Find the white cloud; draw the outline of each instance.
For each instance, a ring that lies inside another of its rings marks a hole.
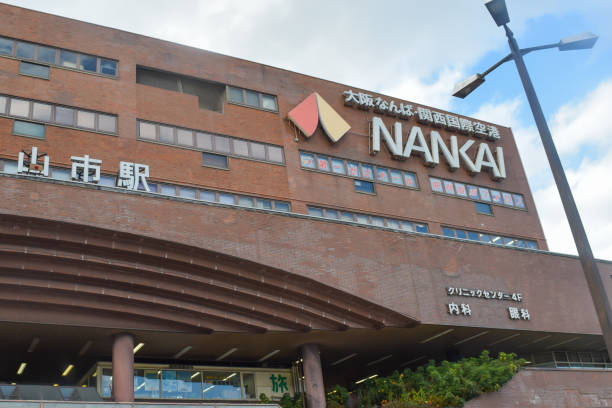
[[[609,176],[612,172],[612,141],[609,137],[612,133],[612,122],[604,120],[612,109],[612,80],[605,80],[581,100],[571,102],[561,107],[551,118],[551,130],[566,169],[566,174],[595,256],[606,259],[612,259],[612,213],[610,205],[612,201],[612,189],[609,182]],[[547,240],[551,251],[576,254],[576,249],[554,180],[537,131],[534,126],[526,126],[519,118],[523,106],[520,99],[514,99],[496,103],[483,104],[472,116],[512,127],[515,138],[528,178]],[[586,149],[593,146],[598,147],[586,153]]]

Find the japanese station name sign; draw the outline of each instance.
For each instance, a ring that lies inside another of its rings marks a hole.
[[[457,135],[451,135],[448,145],[437,130],[431,130],[428,139],[419,125],[414,125],[409,129],[406,144],[404,140],[401,121],[396,121],[391,132],[380,117],[374,115],[371,124],[370,154],[375,155],[381,150],[381,137],[393,159],[404,160],[414,156],[420,156],[425,166],[434,167],[440,163],[442,157],[451,172],[464,167],[471,176],[486,170],[493,180],[500,181],[506,178],[505,164],[502,146],[497,146],[493,151],[487,142],[480,142],[475,150],[475,154],[468,152],[476,142],[472,139],[468,139],[459,147]],[[345,106],[354,106],[363,110],[369,110],[408,121],[414,116],[419,124],[429,125],[493,142],[500,140],[500,133],[496,127],[453,115],[407,104],[384,100],[380,97],[374,98],[370,95],[365,93],[358,93],[348,90],[343,93]]]
[[[149,165],[121,161],[119,165],[119,169],[116,184],[116,186],[130,190],[138,190],[139,188],[145,191],[150,192],[146,179],[149,175]],[[86,154],[82,156],[71,156],[71,180],[96,184],[100,181],[100,172],[102,160],[92,158]],[[34,146],[30,153],[23,151],[19,152],[17,167],[17,174],[26,174],[47,177],[49,177],[49,155],[46,153],[39,154],[38,147]],[[40,158],[43,163],[38,163]]]

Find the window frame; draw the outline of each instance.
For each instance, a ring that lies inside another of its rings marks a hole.
[[[28,60],[20,60],[19,62],[18,73],[20,75],[35,78],[47,80],[50,80],[50,66],[45,64],[37,63],[33,63]],[[47,68],[47,75],[43,76],[22,72],[22,68],[24,65],[28,65],[32,66],[43,67]]]
[[[244,88],[234,85],[226,84],[226,103],[251,108],[268,112],[279,113],[278,96],[270,93]],[[275,101],[276,109],[271,109],[263,107],[263,95],[273,97]],[[247,103],[247,91],[250,92],[257,93],[258,95],[259,106],[254,106]],[[241,91],[242,100],[239,102],[230,99],[230,88],[236,89]]]

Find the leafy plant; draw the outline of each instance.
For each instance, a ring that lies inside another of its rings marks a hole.
[[[468,400],[487,392],[497,391],[503,384],[510,380],[513,376],[526,361],[522,359],[517,359],[515,354],[500,353],[497,358],[492,358],[488,351],[484,351],[477,357],[465,358],[456,362],[443,361],[438,365],[432,360],[415,370],[406,369],[403,373],[395,372],[387,377],[378,377],[362,384],[356,389],[361,407],[368,408],[375,406],[383,406],[387,408],[402,408],[425,407],[439,408],[444,407],[461,407]],[[349,393],[340,393],[339,387],[335,387],[336,392],[328,393],[328,400],[342,406],[346,405]]]

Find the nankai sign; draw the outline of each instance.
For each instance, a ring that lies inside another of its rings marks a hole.
[[[404,160],[418,155],[426,166],[433,167],[441,163],[441,155],[451,172],[463,167],[473,175],[487,170],[493,180],[502,180],[506,178],[506,172],[502,146],[498,146],[492,151],[488,143],[482,141],[469,152],[476,141],[469,139],[459,147],[457,135],[451,135],[447,143],[437,130],[431,130],[427,138],[419,126],[413,125],[408,132],[405,145],[401,121],[396,121],[391,132],[386,126],[380,117],[374,116],[371,122],[370,154],[375,156],[381,149],[381,138],[393,159]],[[495,142],[501,138],[497,127],[421,107],[415,109],[412,105],[385,101],[379,97],[375,99],[370,95],[349,90],[344,92],[344,103],[348,106],[355,106],[364,110],[372,109],[377,112],[409,121],[415,115],[419,123],[439,127]],[[320,124],[332,143],[337,143],[350,129],[350,125],[315,91],[288,113],[288,119],[308,138],[312,136]]]

